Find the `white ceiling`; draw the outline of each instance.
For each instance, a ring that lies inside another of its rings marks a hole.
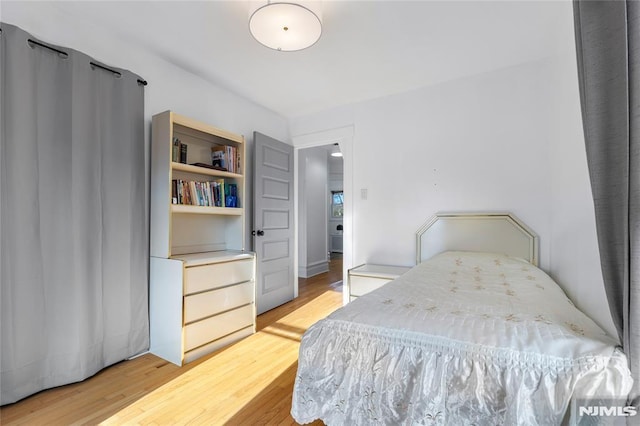
[[[252,38],[248,30],[249,1],[243,0],[231,1],[129,1],[125,2],[93,1],[48,3],[63,13],[95,23],[116,36],[138,45],[203,78],[288,117],[314,112],[345,104],[380,97],[543,58],[558,52],[558,41],[571,37],[571,2],[519,1],[324,1],[322,5],[323,33],[320,41],[310,48],[299,52],[278,52],[263,47]]]

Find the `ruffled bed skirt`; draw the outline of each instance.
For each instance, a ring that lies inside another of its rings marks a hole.
[[[315,324],[306,332],[301,345],[291,413],[295,420],[304,424],[321,418],[327,425],[500,425],[560,425],[573,398],[628,393],[632,383],[625,357],[617,349],[610,357],[594,356],[577,359],[566,359],[516,351],[463,344],[440,337],[428,336],[413,332],[382,329],[338,320],[326,319]]]

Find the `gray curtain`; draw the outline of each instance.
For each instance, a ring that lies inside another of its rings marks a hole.
[[[603,276],[611,312],[624,350],[628,357],[635,383],[629,399],[639,406],[640,368],[640,1],[574,1],[574,11],[580,91],[588,164],[596,216],[598,238]]]
[[[148,234],[146,217],[143,88],[138,82],[139,77],[125,70],[118,70],[118,75],[91,64],[92,59],[76,50],[55,47],[66,54],[53,52],[28,40],[37,40],[15,26],[1,24],[0,70],[2,97],[0,172],[1,294],[1,404],[10,403],[42,389],[86,379],[104,367],[146,350],[148,346],[147,284],[148,280]]]

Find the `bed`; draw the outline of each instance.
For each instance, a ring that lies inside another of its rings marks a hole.
[[[566,422],[571,402],[591,398],[625,398],[632,384],[626,358],[613,339],[574,306],[557,284],[538,267],[538,238],[528,227],[510,213],[485,214],[440,214],[433,217],[418,231],[416,239],[417,265],[399,278],[355,300],[309,328],[302,337],[291,412],[295,420],[303,424],[319,419],[330,425],[416,424],[469,425],[499,424],[512,425],[551,425]]]

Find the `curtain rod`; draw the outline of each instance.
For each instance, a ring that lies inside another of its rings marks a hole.
[[[122,74],[118,71],[99,64],[92,61],[90,63],[91,67],[95,67],[112,73],[118,77],[120,77]],[[145,87],[148,83],[146,81],[141,79],[137,79],[137,82]]]
[[[65,58],[68,57],[68,53],[67,53],[63,51],[44,44],[39,42],[32,39],[27,39],[28,42],[31,46],[31,44],[48,49],[57,53],[64,56]]]
[[[64,56],[66,58],[69,54],[63,51],[47,45],[32,39],[28,39],[28,43],[53,51],[59,54]],[[122,75],[119,71],[115,70],[91,61],[90,64],[92,66],[112,73],[118,77]],[[138,84],[143,86],[147,86],[148,82],[142,79],[137,79]]]

